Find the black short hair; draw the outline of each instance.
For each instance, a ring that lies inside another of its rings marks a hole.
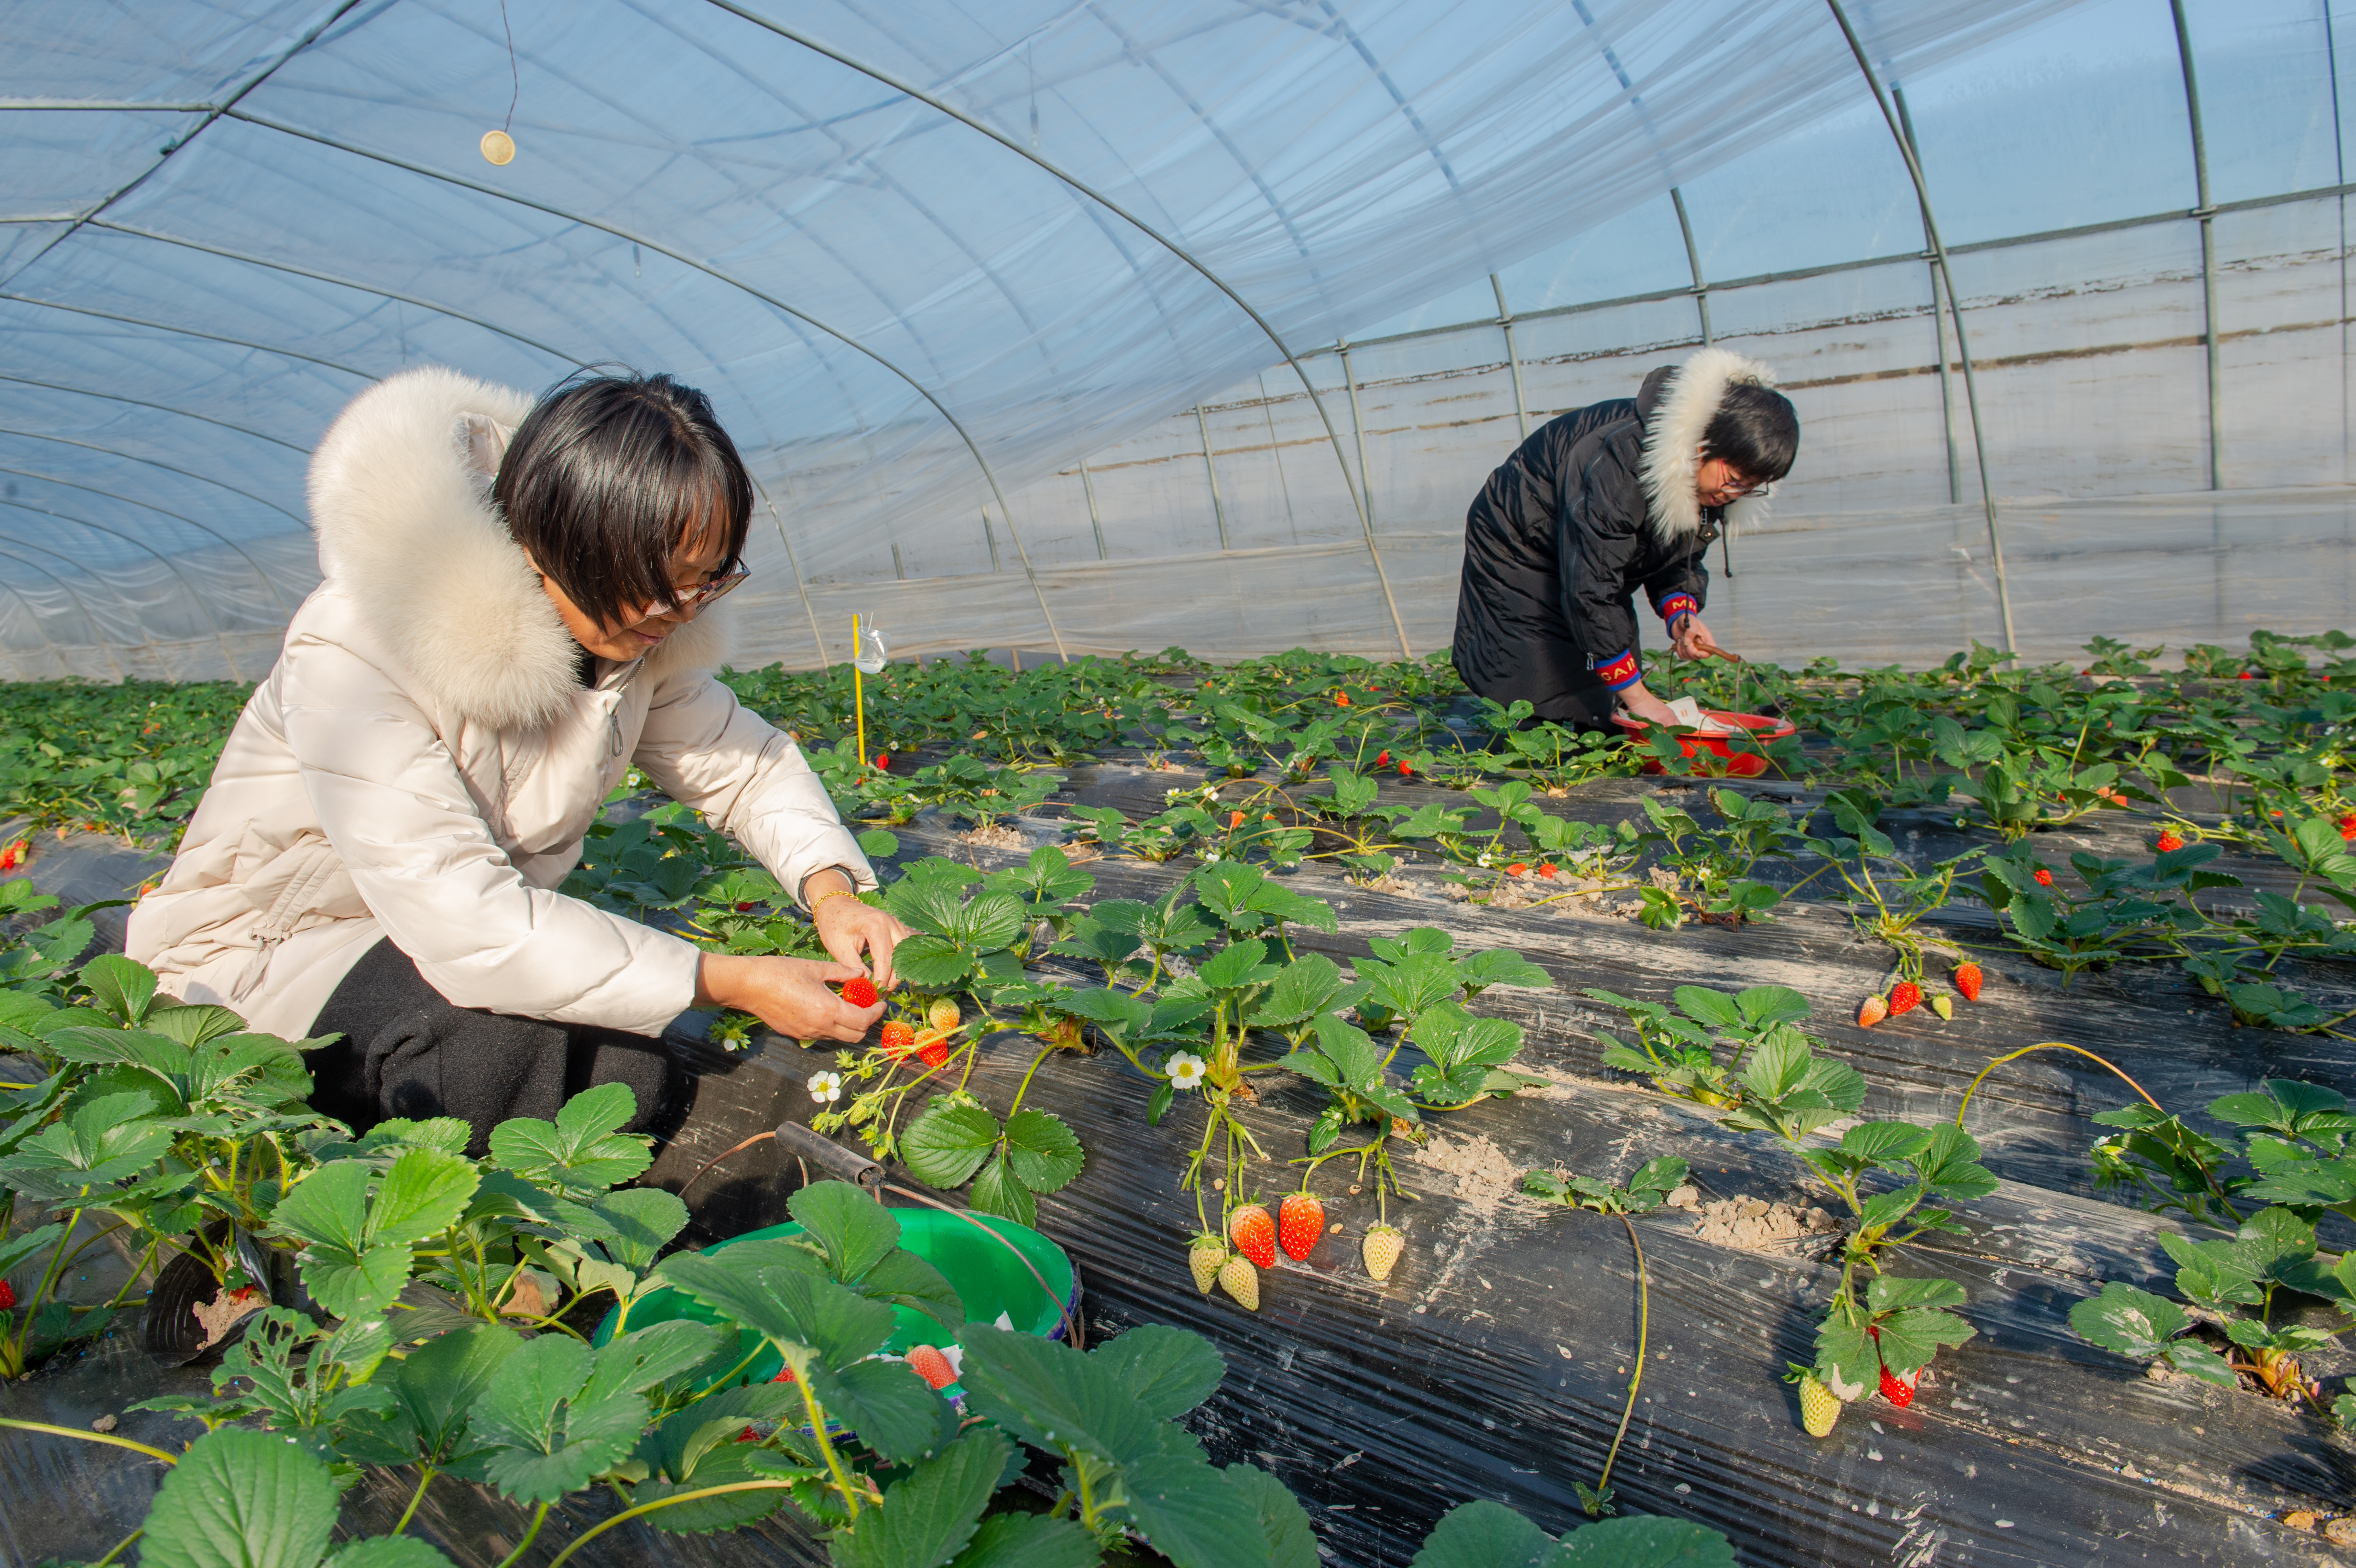
[[[1705,430],[1703,443],[1704,454],[1722,460],[1752,483],[1770,483],[1784,479],[1794,462],[1799,442],[1799,424],[1794,406],[1781,392],[1747,381],[1729,387]]]
[[[492,490],[513,538],[576,606],[605,625],[649,603],[668,608],[673,600],[670,560],[691,526],[718,521],[728,530],[721,571],[734,570],[741,559],[753,507],[752,481],[705,395],[667,376],[592,370],[566,379],[541,399],[512,434]]]

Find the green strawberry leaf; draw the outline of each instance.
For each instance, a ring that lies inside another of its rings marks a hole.
[[[967,1434],[933,1458],[917,1465],[886,1489],[881,1509],[863,1518],[857,1530],[835,1536],[830,1556],[838,1568],[907,1568],[945,1563],[967,1546],[1006,1466],[1010,1447],[1001,1435],[984,1429]],[[903,1381],[918,1383],[904,1371],[897,1372]]]
[[[945,1190],[953,1189],[969,1180],[996,1147],[1001,1135],[1000,1122],[990,1111],[970,1101],[944,1096],[934,1099],[921,1116],[901,1136],[900,1151],[913,1176],[923,1184]]]
[[[146,1518],[140,1558],[143,1568],[314,1568],[326,1551],[337,1512],[337,1488],[326,1465],[284,1435],[226,1427],[199,1437],[164,1478]]]

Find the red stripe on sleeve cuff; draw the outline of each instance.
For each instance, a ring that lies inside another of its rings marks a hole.
[[[1678,617],[1684,615],[1697,615],[1700,607],[1697,600],[1688,593],[1678,593],[1671,596],[1659,605],[1659,613],[1665,623],[1674,625]]]
[[[1596,672],[1610,690],[1618,692],[1636,683],[1643,675],[1634,653],[1633,649],[1623,652],[1608,661],[1595,665]]]

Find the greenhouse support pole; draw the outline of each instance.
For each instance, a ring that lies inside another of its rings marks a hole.
[[[171,517],[212,538],[244,560],[276,603],[281,614],[292,613],[276,584],[251,556],[230,537],[203,523],[150,502],[45,473],[0,465],[0,473],[14,474],[102,496]]]
[[[48,632],[38,611],[27,598],[12,585],[0,581],[0,587],[5,587],[25,608],[31,618],[36,630],[42,637],[51,658],[56,662],[60,678],[69,679],[73,678],[73,671],[67,662],[61,650]]]
[[[935,93],[803,33],[762,16],[734,0],[708,0],[712,5],[899,92],[994,142],[1096,203],[1153,240],[1229,299],[1269,340],[1296,374],[1320,420],[1362,526],[1365,541],[1405,660],[1414,657],[1373,529],[1372,521],[1323,400],[1296,354],[1265,317],[1227,282],[1167,234],[1050,159]]]
[[[500,200],[529,208],[656,251],[738,290],[835,339],[898,378],[934,409],[968,448],[1001,509],[1059,657],[1066,657],[1064,643],[995,474],[970,432],[932,389],[868,345],[784,301],[684,252],[643,236],[550,204],[252,114],[230,111],[241,122],[296,137]],[[415,304],[470,322],[578,366],[584,362],[487,322],[466,316],[446,305],[400,295],[349,280],[322,276],[320,280]],[[285,264],[202,246],[171,236],[101,222],[99,226],[281,271],[295,272]]]
[[[817,669],[823,670],[828,663],[822,635],[794,550],[781,517],[765,487],[755,479],[755,486],[763,503],[770,512],[795,580],[796,588],[809,623],[818,656]],[[897,548],[895,543],[895,568],[897,564]]]
[[[2336,34],[2328,0],[2319,5],[2325,37],[2328,79],[2330,83],[2332,120],[2334,127],[2335,184],[2340,187],[2335,201],[2340,243],[2338,260],[2340,345],[2342,366],[2340,379],[2342,429],[2342,482],[2350,477],[2351,431],[2348,370],[2351,347],[2347,172],[2337,64]]]
[[[1933,262],[1929,269],[1937,371],[1942,401],[1943,433],[1946,456],[1950,504],[1960,504],[1960,479],[1958,460],[1953,426],[1953,397],[1945,329],[1943,315],[1943,286],[1938,267]],[[1893,83],[1891,95],[1906,141],[1919,160],[1920,150],[1902,89]]]
[[[1925,233],[1944,285],[1948,308],[1955,329],[1958,359],[1964,380],[1987,520],[2006,652],[2016,652],[2016,641],[1996,502],[1989,476],[1984,427],[1976,394],[1976,379],[1947,252],[1938,230],[1927,183],[1920,164],[1840,0],[1826,0],[1906,165],[1920,204]]]
[[[1079,460],[1078,470],[1082,481],[1099,561],[1108,560],[1108,553],[1098,503],[1088,468],[1084,457]]]
[[[1708,288],[1680,187],[1671,187],[1670,194],[1687,259],[1703,345],[1706,348],[1714,346],[1714,332],[1709,307]],[[1721,568],[1730,581],[1736,575],[1731,564],[1730,546],[1732,528],[1720,531]],[[1625,84],[1627,79],[1615,61],[1614,68]]]
[[[11,498],[3,504],[51,517],[124,540],[149,554],[177,581],[207,622],[232,679],[242,682],[244,678],[220,624],[204,597],[168,557],[134,537],[76,517]],[[151,632],[146,645],[155,646]]]
[[[1671,187],[1670,194],[1688,261],[1704,347],[1714,346],[1714,334],[1709,307],[1708,289],[1680,187]]]
[[[2196,183],[2196,206],[2193,215],[2199,219],[2201,252],[2209,438],[2209,488],[2222,489],[2221,436],[2222,394],[2218,330],[2218,294],[2212,204],[2203,123],[2189,26],[2182,0],[2170,1],[2183,77]]]
[[[1344,374],[1352,416],[1355,440],[1358,460],[1358,471],[1364,508],[1368,527],[1371,531],[1376,516],[1358,388],[1350,358],[1350,350],[1346,339],[1337,342],[1338,353]]]
[[[87,604],[62,578],[34,561],[11,553],[0,547],[0,558],[15,560],[34,570],[56,583],[82,616],[93,640],[91,645],[105,657],[118,684],[127,677],[114,652],[116,645],[106,639]],[[25,542],[9,538],[5,543],[21,544]],[[27,545],[29,549],[39,548]]]
[[[1499,275],[1493,272],[1489,275],[1498,307],[1498,323],[1503,332],[1514,394],[1519,438],[1526,441],[1529,434],[1529,421],[1522,372],[1514,329],[1514,321]]]
[[[1202,405],[1198,400],[1194,411],[1211,492],[1221,549],[1224,553],[1231,549],[1226,517],[1214,455]]]

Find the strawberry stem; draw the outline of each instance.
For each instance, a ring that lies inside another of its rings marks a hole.
[[[1640,1308],[1638,1345],[1623,1412],[1591,1498],[1585,1506],[1590,1517],[1600,1514],[1609,1495],[1609,1478],[1631,1421],[1643,1378],[1647,1349],[1649,1320],[1648,1273],[1644,1254],[1632,1219],[1624,1212],[1619,1214],[1634,1253]]]

